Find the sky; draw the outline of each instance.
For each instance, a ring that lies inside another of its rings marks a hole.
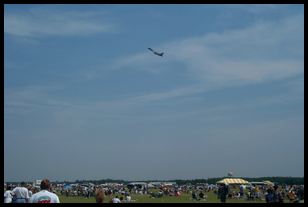
[[[288,176],[304,176],[304,5],[206,5],[107,5],[57,5],[39,4],[15,5],[4,5],[4,181],[25,181],[46,178],[51,180],[114,179],[134,180],[169,179],[189,179],[219,177],[226,176],[230,170],[237,177]],[[149,47],[164,53],[163,57],[157,56],[149,51]]]

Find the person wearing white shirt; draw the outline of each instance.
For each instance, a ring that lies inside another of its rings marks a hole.
[[[12,191],[11,190],[11,186],[8,186],[4,194],[4,203],[12,203],[12,199],[13,197],[11,193]]]
[[[13,195],[13,203],[27,203],[29,202],[29,198],[30,198],[28,189],[25,187],[25,183],[23,182],[22,182],[20,187],[16,187],[12,190],[11,194]]]
[[[40,188],[41,186],[41,191],[37,193],[33,194],[30,200],[30,203],[60,203],[58,196],[54,193],[50,192],[50,183],[48,179],[45,179],[41,181]]]
[[[131,202],[132,200],[130,195],[128,195],[127,197],[126,195],[126,200],[127,202]]]
[[[31,197],[33,194],[33,193],[30,186],[28,188],[29,195],[30,199]]]
[[[116,197],[112,199],[112,203],[121,203],[121,201],[118,197],[117,195]]]

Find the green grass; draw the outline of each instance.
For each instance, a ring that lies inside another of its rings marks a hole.
[[[191,200],[191,195],[189,194],[185,194],[185,193],[178,197],[172,196],[164,196],[161,198],[152,198],[148,195],[131,194],[132,200],[135,200],[136,203],[220,203],[220,202],[217,198],[216,194],[212,193],[214,192],[211,192],[207,193],[208,197],[207,201],[202,200],[200,201],[195,201]],[[89,198],[79,197],[71,197],[61,196],[60,194],[59,198],[61,203],[95,203],[95,198],[93,197]],[[227,203],[264,203],[266,202],[261,200],[255,201],[248,201],[244,199],[239,200],[231,199],[227,199]],[[111,198],[111,197],[106,196],[104,203],[109,203]]]

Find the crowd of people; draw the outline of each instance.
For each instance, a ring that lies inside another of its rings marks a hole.
[[[20,185],[13,188],[13,186],[8,185],[4,194],[4,203],[60,203],[59,197],[54,193],[52,192],[51,187],[50,181],[47,179],[43,179],[45,180],[42,180],[40,185],[40,189],[38,192],[36,191],[33,192],[32,189],[36,190],[30,185],[26,185],[23,181]]]
[[[48,179],[45,179],[41,181],[39,188],[30,184],[26,184],[25,182],[22,182],[18,185],[5,185],[4,199],[4,203],[61,203],[58,195],[67,196],[83,196],[86,198],[94,197],[97,203],[103,203],[106,197],[109,197],[111,203],[118,203],[129,202],[133,201],[128,191],[122,186],[109,186],[105,187],[98,185],[89,186],[81,185],[77,185],[73,187],[67,189],[65,185],[52,185]]]
[[[287,201],[291,203],[296,203],[303,202],[304,198],[304,185],[263,185],[257,186],[259,185],[253,185],[247,186],[247,190],[245,191],[242,185],[238,188],[235,186],[230,186],[226,184],[221,184],[218,189],[217,194],[218,197],[223,204],[228,199],[235,199],[258,200],[263,200],[267,203],[283,203]]]
[[[108,199],[111,203],[116,203],[135,202],[132,199],[131,194],[137,194],[148,195],[152,198],[159,198],[165,196],[180,196],[184,193],[191,194],[191,200],[199,201],[201,200],[206,201],[210,192],[216,194],[219,201],[224,203],[229,199],[258,200],[262,200],[268,203],[282,203],[286,201],[293,203],[303,202],[304,198],[304,185],[245,185],[236,185],[220,184],[216,185],[212,184],[194,185],[174,185],[166,186],[162,185],[151,189],[145,186],[132,186],[120,184],[116,185],[85,185],[79,184],[68,187],[62,184],[51,184],[48,179],[41,180],[40,188],[31,185],[27,185],[23,182],[17,186],[8,185],[4,194],[4,203],[59,203],[60,201],[58,195],[67,196],[82,196],[86,198],[94,197],[97,203],[102,203]]]

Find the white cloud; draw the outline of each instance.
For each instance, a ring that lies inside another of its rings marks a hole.
[[[109,32],[113,30],[112,24],[103,23],[100,13],[88,12],[64,11],[41,9],[32,9],[31,11],[25,12],[16,13],[6,12],[4,18],[4,33],[10,34],[18,36],[29,37],[39,37],[49,35],[65,35],[63,36],[74,35],[76,36],[93,34],[104,32]]]
[[[37,110],[60,109],[72,106],[72,104],[60,98],[50,95],[50,91],[57,90],[57,87],[47,86],[49,87],[37,86],[33,86],[29,87],[4,89],[4,94],[5,102],[4,100],[5,114],[25,114]]]
[[[226,5],[229,9],[240,10],[241,10],[255,14],[258,14],[266,12],[271,12],[271,11],[280,9],[285,8],[283,7],[287,5],[267,4],[229,4],[231,5]]]
[[[182,87],[168,91],[142,96],[142,100],[157,100],[195,94],[203,91],[220,87],[226,87],[234,85],[241,85],[253,83],[260,83],[266,81],[280,80],[286,78],[302,74],[304,70],[303,51],[304,32],[303,15],[296,15],[274,22],[259,22],[258,24],[242,29],[232,30],[221,33],[213,33],[202,36],[169,42],[156,47],[166,52],[166,56],[162,58],[158,58],[147,52],[137,54],[120,59],[115,61],[113,68],[126,70],[130,69],[137,70],[143,70],[151,72],[157,72],[165,70],[170,70],[176,73],[180,73],[179,66],[186,72],[187,78],[192,78],[196,84],[188,87]]]
[[[299,54],[303,52],[303,17],[300,16],[295,19],[289,19],[281,23],[265,23],[244,29],[226,32],[221,34],[210,34],[200,38],[195,38],[183,41],[179,43],[174,43],[167,45],[166,50],[171,49],[175,59],[188,65],[187,70],[195,75],[194,77],[207,81],[215,81],[220,80],[226,83],[233,80],[244,81],[261,81],[276,77],[272,73],[276,74],[278,78],[303,72],[303,59],[294,59],[294,54],[291,53],[295,50]],[[278,69],[285,64],[285,67]]]
[[[241,85],[260,82],[285,79],[303,73],[303,38],[303,15],[298,15],[283,20],[279,22],[267,22],[258,24],[244,29],[228,31],[219,34],[215,33],[207,34],[203,36],[170,42],[156,47],[166,52],[166,56],[162,58],[154,56],[149,52],[141,53],[119,59],[115,61],[112,68],[120,70],[143,70],[153,72],[157,72],[165,70],[170,70],[177,73],[183,70],[179,70],[173,66],[178,64],[186,72],[186,76],[195,80],[195,84],[184,86],[179,86],[173,89],[154,93],[146,94],[105,102],[97,103],[97,107],[114,108],[128,108],[137,104],[193,95],[222,87],[229,87],[235,85]],[[52,105],[66,106],[58,102],[52,102]],[[95,74],[92,78],[90,73],[89,79],[99,77]],[[84,15],[90,17],[97,14],[88,14]],[[48,105],[45,100],[44,105]],[[58,16],[59,19],[64,17]]]

